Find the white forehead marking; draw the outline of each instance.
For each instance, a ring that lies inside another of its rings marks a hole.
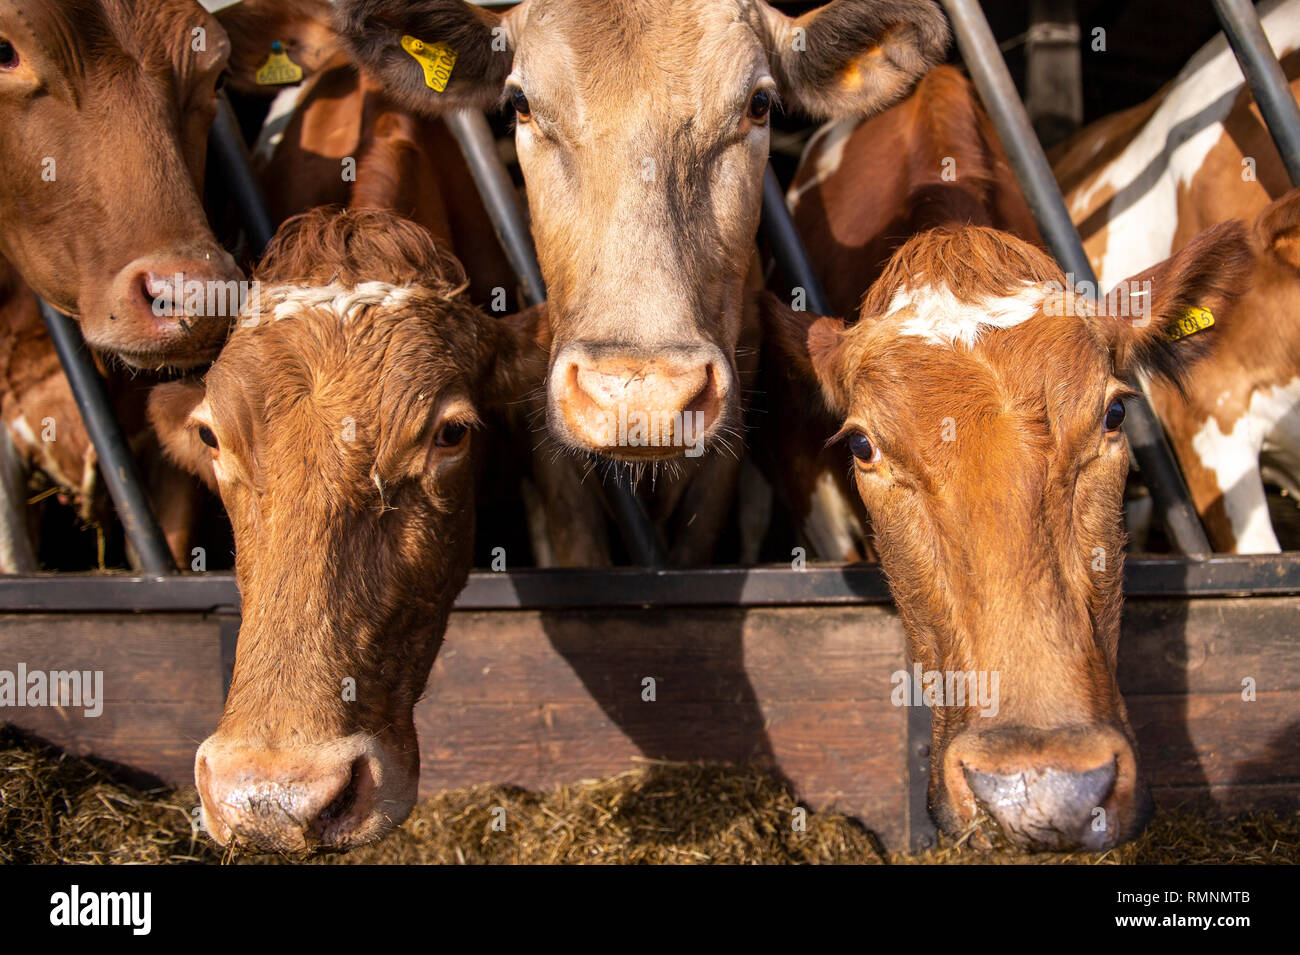
[[[364,307],[398,308],[408,304],[418,289],[414,286],[400,286],[378,281],[369,281],[351,287],[338,282],[323,286],[310,287],[289,285],[275,285],[260,289],[260,295],[253,296],[245,310],[245,319],[278,321],[289,318],[302,311],[312,309],[328,309],[345,322],[355,318],[357,312]]]
[[[895,293],[885,314],[886,318],[909,310],[912,314],[908,317],[901,316],[900,334],[920,337],[935,345],[963,345],[970,348],[977,344],[983,331],[988,328],[1009,328],[1020,324],[1038,314],[1048,293],[1047,287],[1026,280],[1021,291],[1006,297],[990,297],[970,302],[961,301],[946,285],[939,286],[925,285],[902,288]]]

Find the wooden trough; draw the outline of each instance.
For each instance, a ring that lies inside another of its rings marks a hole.
[[[622,772],[645,759],[754,761],[782,777],[813,808],[833,807],[863,821],[890,848],[925,848],[936,835],[926,811],[928,710],[891,705],[892,675],[906,666],[902,631],[876,567],[813,566],[808,569],[475,573],[461,598],[416,716],[421,742],[423,793],[487,782],[539,788]],[[1300,643],[1296,639],[1300,554],[1276,557],[1130,561],[1119,677],[1157,802],[1226,811],[1260,808],[1300,810]],[[55,708],[0,709],[0,718],[70,750],[128,767],[173,786],[191,785],[194,750],[217,723],[234,658],[238,596],[231,577],[170,578],[64,577],[0,579],[0,670],[103,670],[105,705],[98,719]],[[654,679],[654,702],[643,699],[646,677]],[[1254,681],[1254,701],[1243,699],[1244,681]]]

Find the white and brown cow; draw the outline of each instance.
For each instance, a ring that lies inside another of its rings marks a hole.
[[[1296,205],[1284,197],[1291,184],[1229,46],[1221,35],[1197,53],[1167,89],[1145,103],[1091,125],[1053,152],[1054,169],[1103,290],[1133,271],[1153,265],[1186,245],[1203,229],[1233,218],[1255,223],[1255,267],[1249,295],[1240,302],[1214,355],[1200,365],[1183,392],[1157,381],[1151,384],[1151,400],[1165,426],[1216,551],[1277,552],[1280,548],[1267,511],[1264,476],[1297,493],[1300,489],[1300,264]],[[1300,1],[1261,3],[1262,23],[1295,93],[1300,98]]]
[[[150,414],[171,456],[217,489],[232,520],[243,614],[233,681],[218,730],[197,751],[196,774],[206,828],[218,841],[292,850],[347,847],[377,839],[404,819],[415,799],[419,751],[412,714],[441,640],[453,600],[467,578],[473,554],[476,469],[496,407],[508,414],[521,392],[539,386],[546,352],[531,342],[535,312],[508,319],[486,317],[467,301],[463,272],[422,227],[387,212],[316,210],[284,224],[256,272],[262,291],[203,380],[159,385],[150,400]]]
[[[493,107],[504,98],[517,115],[516,145],[526,184],[539,259],[548,288],[552,332],[545,412],[550,431],[567,450],[600,455],[639,468],[667,461],[650,492],[641,482],[651,516],[671,542],[671,563],[707,562],[725,523],[736,483],[744,393],[756,362],[758,277],[755,243],[769,143],[769,114],[779,98],[819,119],[869,114],[894,102],[947,48],[947,22],[929,0],[837,0],[795,20],[759,0],[527,0],[501,15],[457,0],[349,0],[338,5],[340,28],[357,60],[404,106],[433,115],[462,106]],[[429,63],[440,44],[457,58],[443,92],[411,51],[418,40]],[[597,541],[565,562],[603,562],[608,552]]]
[[[1190,306],[1224,310],[1237,294],[1249,265],[1249,246],[1240,222],[1209,231],[1140,279],[1151,292],[1139,320],[1095,314],[1092,304],[1064,293],[1066,277],[1043,251],[1009,234],[982,227],[943,227],[922,233],[900,248],[866,296],[856,326],[788,311],[774,333],[786,335],[792,354],[801,340],[852,457],[854,483],[871,518],[877,548],[908,638],[909,654],[932,690],[896,702],[935,703],[931,752],[930,809],[945,832],[987,843],[1000,835],[1021,848],[1108,848],[1140,832],[1150,811],[1134,740],[1116,682],[1124,540],[1121,508],[1129,458],[1122,430],[1127,376],[1139,370],[1177,378],[1225,330],[1219,326],[1176,342],[1167,335]],[[933,695],[936,673],[940,693],[953,691],[963,677],[964,701]],[[994,694],[977,706],[970,674]]]

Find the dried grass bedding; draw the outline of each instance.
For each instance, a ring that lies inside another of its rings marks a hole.
[[[884,852],[873,835],[850,819],[830,812],[807,813],[803,832],[794,828],[796,803],[774,779],[756,770],[728,764],[653,764],[613,777],[536,793],[508,787],[484,787],[441,793],[422,802],[403,826],[381,843],[345,854],[318,855],[305,860],[312,864],[428,863],[433,864],[529,863],[936,864],[1007,863],[1141,864],[1150,863],[1300,863],[1300,814],[1254,813],[1213,821],[1186,813],[1160,812],[1138,842],[1100,855],[1086,853],[1021,855],[981,852],[951,843],[918,855]],[[198,802],[195,790],[142,790],[92,761],[72,757],[0,726],[0,863],[115,863],[279,863],[304,861],[294,858],[224,852],[191,825]],[[505,832],[493,828],[499,809],[504,809]]]

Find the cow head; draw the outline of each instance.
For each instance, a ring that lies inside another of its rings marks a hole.
[[[386,212],[314,212],[285,223],[259,269],[260,294],[203,380],[162,384],[151,395],[151,417],[170,456],[218,490],[232,521],[243,613],[233,680],[219,728],[197,751],[196,774],[206,828],[218,841],[292,850],[351,846],[376,839],[405,818],[415,800],[419,752],[412,714],[472,559],[475,459],[493,400],[509,401],[524,386],[517,370],[528,340],[511,338],[514,323],[486,319],[465,300],[463,273],[421,227]]]
[[[871,113],[894,102],[946,50],[947,23],[930,0],[839,0],[793,20],[760,0],[529,0],[501,15],[455,0],[349,0],[339,5],[339,28],[359,60],[407,107],[430,114],[462,106],[488,107],[505,100],[517,116],[516,139],[554,331],[547,388],[550,430],[570,447],[638,461],[675,456],[735,425],[740,405],[734,352],[747,302],[746,276],[753,258],[769,139],[769,114],[781,99],[820,118]],[[620,437],[634,414],[658,439],[636,448]],[[438,73],[442,49],[456,56],[449,78]]]
[[[225,336],[230,319],[187,308],[185,291],[238,280],[238,271],[210,232],[196,185],[202,181],[207,131],[215,110],[216,83],[225,66],[230,42],[218,22],[190,0],[164,0],[146,5],[125,0],[0,0],[0,167],[5,168],[5,185],[0,191],[0,249],[35,290],[63,312],[79,317],[88,342],[137,366],[192,365],[211,357]]]
[[[978,826],[977,844],[996,832],[1024,849],[1105,848],[1136,835],[1149,815],[1149,804],[1116,675],[1124,536],[1121,507],[1129,457],[1121,425],[1131,392],[1122,379],[1138,373],[1173,378],[1213,343],[1216,326],[1174,342],[1170,331],[1195,306],[1221,316],[1242,285],[1250,253],[1241,224],[1230,223],[1200,237],[1167,262],[1121,286],[1135,294],[1103,309],[1063,291],[1065,278],[1044,253],[1010,235],[977,226],[924,232],[899,250],[864,300],[859,322],[847,331],[838,320],[819,319],[809,327],[787,312],[784,320],[806,330],[807,353],[829,403],[841,417],[859,494],[865,504],[921,681],[910,674],[900,702],[934,704],[929,805],[942,828],[955,836]]]

